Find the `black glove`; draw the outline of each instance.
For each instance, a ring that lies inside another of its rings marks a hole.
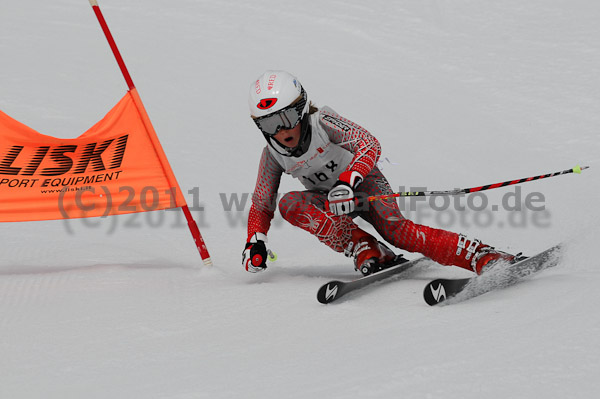
[[[256,273],[264,270],[267,268],[266,264],[268,253],[265,243],[267,241],[267,237],[261,233],[255,233],[246,244],[242,255],[243,257],[242,264],[248,272]]]

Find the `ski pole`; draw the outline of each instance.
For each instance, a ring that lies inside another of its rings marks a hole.
[[[408,197],[440,196],[443,195],[457,195],[483,191],[532,181],[572,173],[582,174],[580,172],[590,167],[588,166],[577,166],[573,168],[558,172],[513,180],[476,187],[459,189],[436,191],[426,191],[404,192],[400,192],[391,194],[374,196],[370,196],[366,198],[369,202],[391,198]]]

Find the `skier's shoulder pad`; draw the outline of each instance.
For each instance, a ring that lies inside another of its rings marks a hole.
[[[349,132],[352,128],[352,122],[342,117],[338,113],[328,106],[324,106],[319,108],[318,119],[319,117],[319,122],[323,127],[336,130],[345,132]]]

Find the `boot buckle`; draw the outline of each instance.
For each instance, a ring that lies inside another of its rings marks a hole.
[[[470,260],[477,250],[477,249],[481,243],[482,242],[478,239],[473,239],[468,248],[467,247],[467,252],[468,252],[465,258],[466,260]]]
[[[459,234],[459,240],[457,246],[457,250],[456,255],[458,256],[461,254],[462,250],[466,248],[467,237],[465,235],[461,234]]]

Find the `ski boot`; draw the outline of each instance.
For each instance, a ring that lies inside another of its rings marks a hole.
[[[479,275],[496,264],[503,262],[507,264],[513,264],[526,258],[520,253],[513,255],[505,252],[499,251],[492,247],[485,244],[482,244],[480,240],[475,239],[468,243],[466,236],[461,234],[459,237],[457,255],[461,255],[462,249],[466,249],[467,253],[465,259],[470,262],[470,266],[472,270]]]
[[[360,271],[364,276],[377,272],[400,262],[396,262],[398,256],[382,243],[378,241],[372,236],[359,228],[352,232],[352,237],[347,249],[345,252],[346,256],[353,256],[354,260],[355,270]],[[403,259],[401,255],[399,257]]]
[[[479,275],[496,264],[502,262],[509,264],[515,263],[524,258],[520,258],[520,253],[516,255],[512,255],[501,251],[499,251],[492,247],[484,246],[475,255],[471,263],[474,272],[475,272]]]

